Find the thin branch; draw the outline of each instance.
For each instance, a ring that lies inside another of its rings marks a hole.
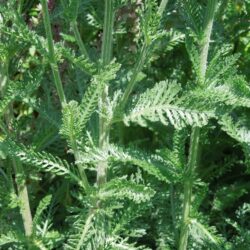
[[[130,80],[127,86],[123,95],[119,109],[122,110],[123,110],[128,100],[130,95],[135,87],[136,83],[136,78],[137,80],[138,75],[142,70],[145,64],[148,57],[149,48],[151,44],[146,41],[145,40],[141,50],[139,54],[139,58],[133,70],[133,72]],[[168,2],[168,0],[162,0],[158,9],[158,14],[159,14],[161,18],[163,14],[165,9]]]
[[[55,55],[54,45],[52,33],[51,28],[50,20],[47,2],[46,0],[41,0],[42,7],[43,13],[43,17],[45,30],[47,38],[49,55],[50,64],[53,75],[54,81],[61,104],[64,105],[66,102],[66,98],[64,92],[62,83],[58,68],[57,61]]]
[[[72,27],[75,38],[81,52],[87,59],[89,59],[89,55],[83,42],[79,31],[77,26],[77,22],[76,21],[72,21],[71,26]]]

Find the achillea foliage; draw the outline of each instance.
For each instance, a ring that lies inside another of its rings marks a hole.
[[[227,249],[250,249],[249,222],[250,125],[249,114],[250,101],[249,72],[249,32],[246,20],[250,11],[250,1],[198,0],[169,1],[165,0],[104,0],[18,1],[1,1],[0,10],[0,249],[41,249],[104,250]]]

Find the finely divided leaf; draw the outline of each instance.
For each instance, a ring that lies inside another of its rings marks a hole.
[[[141,95],[130,112],[124,117],[124,121],[127,125],[131,122],[137,123],[142,126],[147,126],[147,121],[154,122],[160,122],[165,125],[172,124],[175,128],[179,129],[188,125],[201,127],[207,124],[208,121],[212,114],[208,112],[202,112],[198,109],[194,109],[185,107],[184,103],[182,103],[182,99],[178,97],[178,95],[181,89],[180,85],[175,82],[162,81],[156,84],[152,89],[148,89],[146,92]]]

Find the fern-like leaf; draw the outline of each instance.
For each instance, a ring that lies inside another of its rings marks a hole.
[[[106,83],[112,80],[116,77],[116,74],[120,67],[120,65],[113,62],[108,65],[101,70],[98,74],[93,76],[90,85],[87,90],[83,97],[82,101],[80,105],[75,101],[71,101],[63,107],[63,119],[62,117],[63,123],[60,133],[66,138],[71,148],[76,148],[72,144],[77,140],[81,140],[83,130],[90,118],[92,114],[95,110],[102,92]]]
[[[115,237],[109,237],[107,240],[107,241],[110,246],[112,250],[149,250],[149,248],[142,246],[136,246],[136,244],[130,243],[128,238],[123,239],[123,238],[117,236]]]
[[[120,69],[120,65],[116,63],[112,62],[103,69],[96,75],[92,78],[90,85],[87,90],[84,96],[80,105],[82,112],[80,119],[83,127],[86,125],[91,115],[94,111],[98,102],[100,96],[105,86],[105,83],[107,83],[114,79],[115,79],[117,71]]]
[[[75,146],[71,144],[74,143],[78,138],[78,140],[81,138],[82,134],[81,134],[83,129],[84,123],[85,121],[81,119],[81,110],[77,102],[75,101],[70,101],[70,102],[65,105],[64,105],[62,113],[62,119],[63,123],[60,132],[67,140],[69,144],[70,148],[74,148]]]
[[[9,155],[16,158],[22,162],[22,163],[30,165],[35,166],[39,169],[43,170],[47,172],[55,174],[60,176],[64,176],[69,178],[75,181],[82,187],[82,183],[76,172],[67,162],[67,161],[61,159],[49,153],[45,152],[36,152],[30,148],[27,147],[21,144],[19,145],[12,140],[8,139],[7,139],[3,142],[4,144],[5,149]]]
[[[188,125],[201,127],[207,124],[208,121],[212,114],[208,112],[201,112],[198,110],[194,110],[185,107],[182,102],[182,99],[178,97],[178,95],[181,89],[179,85],[175,82],[162,81],[157,84],[151,89],[147,90],[145,93],[140,96],[138,101],[128,115],[125,116],[124,121],[127,125],[130,122],[135,122],[142,126],[147,126],[147,121],[154,122],[160,122],[165,125],[172,124],[175,128],[179,129]]]
[[[100,190],[98,194],[100,198],[100,200],[115,199],[122,199],[126,198],[138,204],[144,202],[148,201],[155,193],[152,189],[144,185],[135,183],[131,181],[129,181],[122,179],[114,179],[105,184]]]
[[[182,10],[181,12],[184,18],[189,26],[193,31],[196,35],[201,36],[203,25],[203,13],[201,5],[196,2],[198,1],[192,0],[182,0],[184,1],[179,1],[180,9]]]
[[[20,243],[20,239],[18,237],[15,233],[10,231],[11,232],[9,232],[6,234],[2,234],[0,237],[0,246],[3,247],[6,245],[16,243]]]
[[[250,129],[246,126],[243,125],[245,124],[241,124],[239,120],[238,122],[233,121],[232,117],[228,116],[230,115],[225,115],[220,119],[219,123],[222,125],[222,129],[230,136],[240,143],[243,144],[250,146]]]
[[[55,47],[56,47],[56,52],[58,55],[58,57],[65,58],[71,63],[89,75],[91,75],[91,76],[97,73],[97,71],[96,67],[93,63],[89,61],[90,60],[83,55],[79,56],[76,56],[74,52],[71,50],[65,47],[64,45],[60,44],[57,43]]]
[[[178,179],[178,173],[175,168],[171,163],[166,161],[158,155],[148,155],[137,149],[126,149],[120,148],[116,146],[109,145],[106,151],[101,150],[97,149],[89,149],[86,154],[83,154],[79,162],[79,163],[90,164],[95,164],[102,161],[107,161],[111,163],[114,162],[129,163],[137,166],[143,169],[144,171],[160,180],[168,183],[169,182]]]
[[[77,219],[74,223],[74,228],[70,234],[66,244],[65,244],[64,248],[68,250],[72,250],[89,249],[86,245],[91,239],[94,235],[93,236],[94,233],[92,229],[93,225],[93,221],[95,214],[94,212],[90,212],[87,216],[83,214],[80,214]]]
[[[19,97],[24,98],[30,96],[39,86],[42,79],[43,71],[40,67],[39,69],[35,70],[33,74],[32,75],[28,72],[25,73],[22,81],[12,81],[8,82],[8,85],[4,96],[2,100],[0,100],[0,115],[1,117],[4,113],[7,107],[15,98]]]
[[[220,249],[221,242],[220,238],[213,233],[211,228],[208,227],[203,225],[195,219],[191,219],[189,226],[190,228],[191,234],[194,239],[194,240],[203,245],[203,243],[206,247],[208,244],[212,246],[216,249]]]
[[[33,226],[33,228],[32,226],[33,232],[31,233],[35,234],[36,228],[40,222],[42,214],[43,214],[44,210],[46,210],[49,205],[50,205],[52,197],[52,195],[48,195],[44,197],[40,202],[36,210],[36,212],[32,222]]]

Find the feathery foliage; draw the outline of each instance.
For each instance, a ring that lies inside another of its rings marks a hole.
[[[175,82],[169,82],[163,81],[155,85],[152,89],[151,89],[142,94],[132,110],[124,119],[127,124],[129,121],[136,122],[143,126],[147,126],[145,120],[147,120],[154,122],[160,121],[164,125],[172,124],[175,128],[181,128],[185,126],[190,125],[202,126],[206,125],[210,116],[213,116],[209,112],[203,113],[198,110],[191,110],[185,107],[182,103],[182,99],[177,95],[181,92],[181,87]]]
[[[0,249],[24,249],[125,250],[176,249],[180,250],[223,249],[227,250],[250,249],[249,197],[250,151],[250,84],[249,57],[250,40],[248,22],[250,11],[250,1],[216,0],[107,0],[101,1],[59,0],[38,0],[22,1],[8,0],[0,3]]]

